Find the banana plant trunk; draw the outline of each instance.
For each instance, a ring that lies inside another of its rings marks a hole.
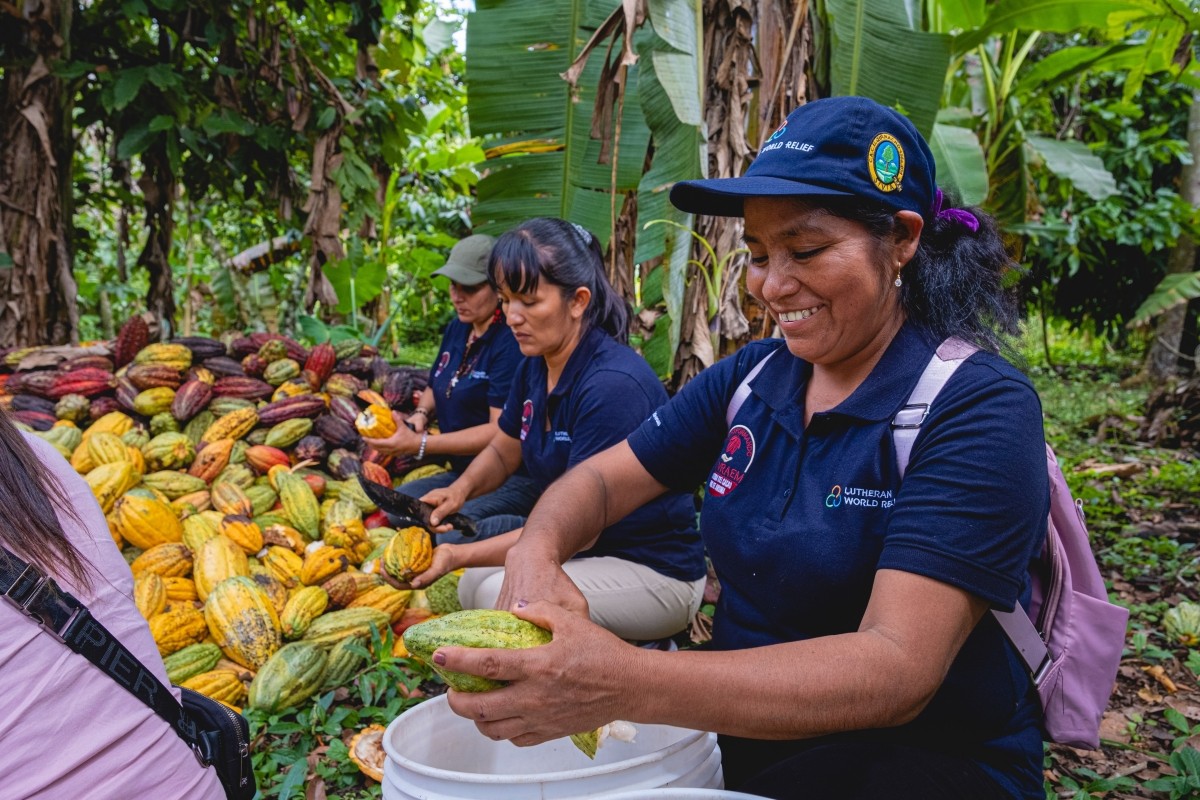
[[[77,286],[73,276],[68,232],[71,209],[71,170],[73,146],[70,134],[71,107],[61,80],[51,73],[53,63],[67,57],[73,5],[69,0],[51,0],[38,4],[25,3],[3,24],[23,27],[22,36],[29,48],[18,63],[1,64],[0,95],[0,298],[0,346],[78,343]]]
[[[1181,302],[1160,315],[1156,323],[1154,340],[1146,356],[1144,370],[1150,385],[1155,386],[1177,374],[1181,355],[1179,351],[1190,304]],[[1196,163],[1200,156],[1200,90],[1194,90],[1188,118],[1187,139],[1193,160],[1182,167],[1179,192],[1182,199],[1195,207],[1200,207],[1200,171]],[[1167,268],[1169,275],[1196,271],[1197,244],[1189,235],[1183,234],[1168,259]]]

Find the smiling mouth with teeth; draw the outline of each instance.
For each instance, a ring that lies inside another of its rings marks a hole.
[[[779,322],[791,322],[804,320],[810,317],[818,311],[820,306],[810,308],[796,311],[782,312],[779,315]]]

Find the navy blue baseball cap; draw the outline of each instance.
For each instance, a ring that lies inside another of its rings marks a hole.
[[[719,216],[742,216],[744,198],[764,196],[852,196],[878,202],[895,210],[909,210],[927,216],[935,199],[936,186],[935,163],[925,140],[906,116],[865,97],[841,96],[812,101],[796,109],[768,139],[742,177],[681,181],[671,189],[670,202],[685,212]]]

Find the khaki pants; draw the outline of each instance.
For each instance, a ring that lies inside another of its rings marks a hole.
[[[706,579],[683,581],[670,578],[640,564],[614,557],[571,559],[563,565],[564,570],[588,600],[591,620],[624,639],[632,641],[644,641],[670,637],[686,629],[701,603]],[[468,568],[459,581],[458,593],[464,609],[495,607],[504,577],[503,567]]]

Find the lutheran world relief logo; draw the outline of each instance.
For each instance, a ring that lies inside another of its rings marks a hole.
[[[433,378],[439,377],[448,364],[450,357],[449,352],[443,352],[439,357]]]
[[[725,497],[740,485],[749,469],[755,455],[756,445],[752,432],[743,425],[737,425],[730,430],[722,452],[714,466],[708,482],[707,491],[710,496]]]
[[[525,441],[530,430],[533,414],[533,405],[532,400],[528,399],[523,402],[520,435],[520,440]]]
[[[859,487],[834,485],[825,499],[826,508],[836,509],[844,505],[850,507],[891,508],[895,502],[892,490],[867,489]]]

